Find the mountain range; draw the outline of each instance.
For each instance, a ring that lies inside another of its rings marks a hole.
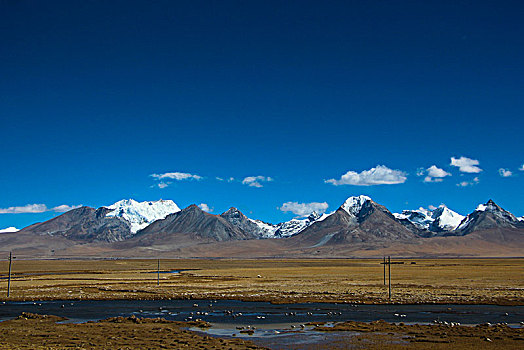
[[[505,235],[504,241],[519,242],[524,236],[524,221],[497,205],[492,200],[480,205],[467,216],[463,216],[442,205],[431,210],[422,208],[393,213],[367,196],[349,197],[335,212],[320,215],[314,212],[302,219],[298,218],[278,224],[273,224],[249,218],[236,208],[231,208],[219,215],[207,213],[194,204],[181,210],[172,200],[164,200],[149,202],[138,202],[131,199],[123,200],[106,207],[95,208],[85,207],[74,209],[45,222],[33,224],[17,232],[1,234],[0,241],[4,238],[13,249],[22,244],[24,249],[31,250],[31,239],[39,243],[39,247],[45,250],[46,242],[42,237],[48,237],[49,246],[55,244],[77,252],[80,246],[88,250],[103,251],[126,251],[137,250],[143,253],[158,249],[164,252],[215,246],[234,251],[238,249],[271,249],[285,255],[290,251],[300,251],[308,254],[330,250],[365,248],[369,250],[375,250],[405,244],[421,246],[434,242],[448,242],[468,236],[470,241],[480,231],[483,240],[489,243],[491,238],[485,236],[485,232],[491,231]],[[515,251],[514,246],[510,250]]]

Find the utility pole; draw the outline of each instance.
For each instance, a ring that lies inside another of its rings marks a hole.
[[[160,263],[160,259],[158,259],[157,262],[157,286],[159,286],[159,276],[160,272],[159,269]]]
[[[388,256],[388,271],[389,287],[389,300],[391,300],[391,269],[391,258],[392,257]]]
[[[11,278],[12,260],[12,252],[10,252],[9,259],[9,265],[8,280],[7,297],[11,296],[10,295],[10,290]]]
[[[386,284],[386,258],[384,255],[383,260],[383,281],[385,287]]]

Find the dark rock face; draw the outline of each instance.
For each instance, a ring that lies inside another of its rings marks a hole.
[[[401,224],[395,218],[386,208],[372,201],[366,201],[356,215],[351,214],[341,208],[331,215],[322,221],[316,222],[306,229],[291,239],[313,243],[312,247],[316,247],[327,244],[338,244],[387,241],[408,240],[416,238],[416,235]]]
[[[254,239],[255,238],[261,237],[263,233],[261,229],[258,225],[254,223],[241,212],[236,208],[232,207],[220,215],[220,216],[232,225],[251,235]]]
[[[457,229],[456,235],[465,235],[475,231],[487,230],[497,228],[515,228],[522,227],[522,222],[519,222],[517,218],[511,213],[503,209],[490,199],[484,206],[483,210],[476,210],[467,216],[462,222]]]
[[[383,206],[371,201],[365,203],[362,209],[357,216],[360,230],[364,232],[364,234],[360,236],[364,241],[383,240],[409,240],[415,238],[414,234],[402,225],[398,223],[394,216]]]
[[[67,212],[57,217],[42,223],[35,224],[23,229],[22,231],[41,235],[60,236],[75,240],[85,241],[89,242],[96,241],[100,241],[113,242],[127,239],[132,236],[129,224],[125,221],[114,217],[105,217],[110,210],[106,208],[102,208],[96,209],[88,207],[82,207]]]
[[[424,237],[430,237],[434,235],[434,232],[429,231],[425,229],[418,227],[414,224],[408,219],[397,219],[396,217],[396,221],[398,222],[408,230],[413,233],[419,236]]]
[[[192,205],[179,212],[169,215],[164,220],[158,220],[137,233],[142,237],[161,233],[165,236],[167,234],[174,234],[186,236],[185,238],[191,238],[209,241],[225,241],[250,239],[257,238],[254,234],[244,231],[239,227],[233,225],[228,221],[220,216],[210,214],[203,211],[196,205]]]

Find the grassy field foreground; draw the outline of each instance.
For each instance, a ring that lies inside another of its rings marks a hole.
[[[440,259],[436,260],[410,259],[393,259],[393,261],[405,263],[392,265],[392,298],[389,302],[387,288],[383,282],[383,267],[380,260],[327,259],[293,260],[160,260],[160,271],[185,270],[179,273],[160,273],[160,286],[157,286],[157,273],[157,260],[14,260],[12,268],[11,297],[6,298],[8,265],[5,260],[0,263],[0,300],[109,299],[230,299],[268,301],[276,303],[313,301],[324,302],[376,303],[463,303],[524,305],[524,259]]]

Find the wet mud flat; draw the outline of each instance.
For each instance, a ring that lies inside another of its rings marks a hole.
[[[91,349],[276,349],[435,349],[522,349],[524,345],[524,328],[511,328],[504,324],[468,326],[453,324],[424,325],[416,324],[390,323],[383,321],[366,322],[310,323],[298,329],[291,328],[277,332],[267,329],[239,327],[234,335],[223,334],[219,331],[209,332],[211,325],[203,321],[191,321],[187,322],[171,321],[160,318],[117,317],[81,323],[70,323],[63,317],[24,313],[11,320],[0,322],[0,349],[68,349],[72,348]]]
[[[130,317],[116,317],[94,322],[76,323],[63,323],[68,319],[61,317],[24,313],[12,320],[0,322],[0,349],[69,349],[73,348],[88,349],[227,349],[260,349],[264,347],[254,345],[251,341],[242,339],[223,339],[214,337],[188,330],[191,327],[204,328],[210,326],[206,323],[201,321],[184,322],[170,321],[158,318],[154,319]]]
[[[504,324],[485,324],[473,326],[463,326],[455,324],[422,325],[418,324],[408,325],[401,323],[394,324],[382,321],[376,321],[371,323],[353,322],[344,322],[328,326],[320,325],[315,326],[314,331],[331,332],[335,333],[350,332],[354,334],[349,343],[357,348],[376,349],[498,349],[524,349],[524,328],[511,328]],[[336,349],[338,345],[348,345],[335,340],[331,347]]]

